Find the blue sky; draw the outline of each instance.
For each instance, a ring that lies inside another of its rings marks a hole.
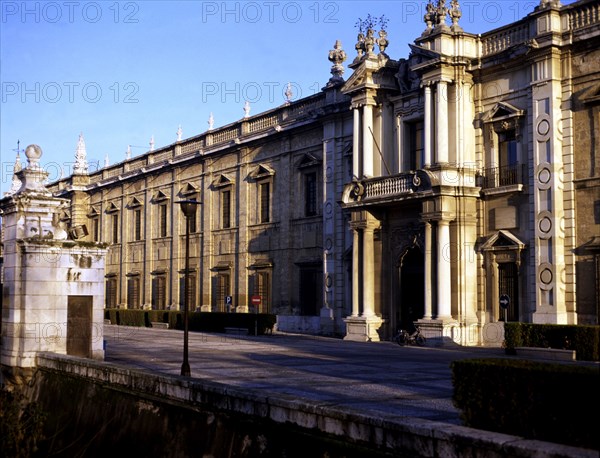
[[[41,162],[49,172],[51,180],[58,178],[61,166],[67,174],[71,170],[79,134],[84,133],[90,167],[102,166],[107,154],[111,164],[123,161],[129,144],[133,157],[147,152],[152,135],[157,149],[175,142],[180,124],[185,138],[207,131],[209,114],[213,112],[215,128],[236,121],[244,116],[243,105],[247,98],[251,103],[251,116],[285,103],[285,87],[291,82],[295,99],[317,93],[331,76],[328,53],[338,38],[347,54],[345,79],[351,74],[347,66],[354,57],[358,18],[386,16],[390,46],[386,52],[394,59],[408,56],[409,44],[425,30],[423,18],[426,1],[257,1],[235,2],[209,1],[4,1],[0,1],[0,132],[1,194],[10,188],[17,140],[22,149],[32,143],[40,145],[44,152]],[[460,1],[463,14],[460,24],[466,32],[481,33],[521,18],[533,10],[539,0]]]

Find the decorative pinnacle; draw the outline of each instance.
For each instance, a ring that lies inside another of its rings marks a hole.
[[[76,161],[74,166],[73,173],[75,175],[83,175],[88,173],[88,168],[87,155],[85,143],[84,138],[82,133],[80,133],[77,145],[75,156]]]
[[[342,64],[346,60],[347,56],[345,52],[342,48],[341,41],[337,39],[333,49],[329,51],[328,60],[333,63],[331,70],[332,77],[330,78],[329,83],[332,84],[344,81],[342,76],[345,70]]]

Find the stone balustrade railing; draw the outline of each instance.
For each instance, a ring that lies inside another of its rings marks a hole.
[[[594,2],[592,3],[576,6],[574,6],[569,12],[569,26],[571,30],[576,31],[580,29],[588,27],[592,25],[600,23],[600,3]]]
[[[409,173],[397,175],[394,176],[371,179],[365,182],[365,191],[363,199],[375,198],[398,195],[413,192],[413,179],[414,175]]]
[[[515,45],[529,40],[530,36],[529,22],[525,22],[512,27],[502,29],[495,31],[488,35],[482,35],[481,47],[482,55],[484,57],[501,52]]]

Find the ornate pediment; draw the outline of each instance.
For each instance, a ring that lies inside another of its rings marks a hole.
[[[253,170],[249,175],[250,178],[256,180],[267,178],[275,175],[275,171],[270,167],[266,165],[262,164],[261,164],[254,168]]]
[[[483,114],[482,118],[483,122],[492,122],[501,121],[505,119],[524,116],[525,112],[510,104],[506,102],[498,102],[493,108]]]
[[[198,187],[193,184],[189,182],[188,182],[180,189],[179,194],[183,196],[188,196],[193,195],[198,193],[199,191]]]
[[[169,199],[169,196],[165,193],[162,191],[160,190],[154,195],[153,200],[155,202],[161,202]]]
[[[322,161],[318,158],[310,153],[305,153],[296,164],[296,167],[301,168],[307,168],[316,166],[320,165]]]
[[[235,181],[226,175],[225,174],[221,174],[217,176],[217,177],[211,184],[213,188],[220,188],[233,185]]]
[[[139,207],[143,205],[143,201],[142,201],[136,197],[132,197],[128,203],[128,205],[127,203],[128,208],[134,208]]]
[[[115,213],[121,210],[119,208],[114,202],[110,202],[107,207],[106,209],[106,213]]]
[[[499,230],[483,241],[479,247],[478,251],[489,251],[512,250],[522,251],[526,246],[526,244],[508,230]]]

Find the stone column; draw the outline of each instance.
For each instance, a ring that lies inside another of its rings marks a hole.
[[[369,177],[373,177],[373,138],[372,134],[373,126],[373,107],[367,104],[363,108],[362,130],[363,152],[363,167],[362,172],[363,176]]]
[[[363,311],[362,316],[369,317],[374,315],[374,243],[374,227],[368,223],[363,232],[363,263],[362,267],[363,279]]]
[[[354,177],[361,178],[360,162],[361,158],[360,151],[360,110],[358,107],[354,107],[353,110],[353,173],[352,171]]]
[[[425,284],[424,289],[424,319],[432,319],[432,301],[431,286],[432,288],[431,280],[432,258],[431,260],[432,252],[431,222],[426,221],[424,224],[425,231],[424,236],[425,253],[424,264]]]
[[[432,128],[432,124],[431,93],[431,89],[429,85],[425,85],[424,90],[424,158],[424,167],[429,167],[431,164],[431,148]]]
[[[436,122],[436,163],[448,163],[448,111],[447,88],[447,83],[444,81],[439,81],[437,85]]]
[[[438,266],[437,293],[438,300],[437,315],[438,319],[451,319],[451,285],[450,242],[449,221],[445,220],[439,220],[437,232],[438,236],[437,241],[437,262]]]
[[[353,247],[352,270],[352,317],[359,316],[359,306],[360,302],[359,289],[360,278],[359,274],[360,264],[360,234],[358,229],[353,229]]]

